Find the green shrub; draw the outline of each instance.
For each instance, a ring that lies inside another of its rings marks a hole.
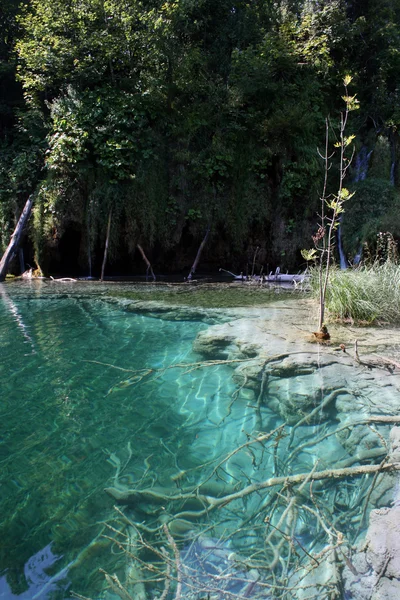
[[[326,301],[326,306],[331,318],[347,321],[369,323],[400,323],[400,265],[389,261],[382,265],[376,264],[355,269],[340,270],[336,268],[331,271]],[[318,282],[318,274],[316,269],[312,277],[312,287],[314,296],[318,298],[319,291]]]

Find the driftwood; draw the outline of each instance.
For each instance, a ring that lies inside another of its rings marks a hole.
[[[4,281],[8,270],[9,264],[12,259],[17,252],[24,229],[31,213],[34,198],[32,194],[28,199],[25,205],[11,238],[8,246],[0,262],[0,281]]]
[[[279,274],[275,275],[271,274],[265,278],[265,281],[278,283],[282,282],[291,283],[303,283],[307,279],[308,275],[304,273],[302,274]]]
[[[244,275],[243,272],[238,275],[232,272],[225,269],[220,268],[218,272],[223,272],[228,274],[232,276],[235,281],[263,282],[276,283],[302,283],[308,280],[309,276],[306,272],[299,274],[281,274],[279,266],[273,274],[272,270],[268,275],[262,275],[262,269],[260,275],[254,275],[254,273],[250,276],[248,275]],[[254,264],[253,266],[253,272],[254,270]]]
[[[50,279],[51,281],[62,282],[77,282],[78,280],[74,278],[64,277],[66,278],[55,278],[51,276],[50,275]]]
[[[208,238],[210,231],[210,226],[208,226],[206,233],[201,243],[199,248],[194,262],[192,266],[189,274],[187,279],[188,281],[192,280],[192,277],[196,270],[203,250]]]
[[[109,213],[106,238],[104,253],[103,261],[102,265],[100,281],[104,281],[104,275],[105,267],[107,259],[108,250],[110,233],[111,225],[112,212],[112,208],[111,208]]]
[[[283,425],[272,432],[247,437],[247,441],[225,456],[199,484],[176,488],[172,482],[164,487],[154,484],[155,479],[150,477],[150,486],[142,485],[149,480],[142,477],[135,489],[125,490],[118,486],[118,473],[115,482],[116,487],[106,489],[117,504],[130,505],[138,522],[131,522],[119,508],[115,507],[122,519],[119,524],[121,531],[107,525],[117,537],[107,538],[142,572],[131,578],[134,585],[144,582],[160,584],[157,591],[164,600],[171,591],[168,582],[175,583],[175,598],[205,598],[207,594],[232,600],[260,595],[288,600],[303,590],[309,600],[339,597],[343,588],[340,574],[344,561],[348,563],[354,526],[360,513],[363,518],[377,479],[387,473],[400,470],[400,463],[383,448],[375,448],[334,463],[333,467],[318,471],[318,462],[309,470],[300,474],[276,476],[254,483],[247,477],[248,484],[236,480],[228,485],[223,479],[224,464],[240,451],[252,457],[256,470],[265,453],[269,453],[284,435]],[[329,578],[321,587],[313,581],[312,570],[322,571],[329,568]],[[132,546],[124,529],[127,523],[137,531],[137,550]],[[360,421],[393,422],[400,417],[374,415]],[[239,519],[235,531],[221,532],[225,519]],[[238,544],[254,536],[254,543],[245,543],[240,555],[232,552],[231,540]],[[378,464],[353,464],[374,460],[383,453],[386,457]],[[340,478],[340,485],[326,486],[325,481]],[[360,485],[345,479],[354,477],[362,477]],[[170,549],[168,554],[160,544],[160,538]],[[308,524],[313,537],[312,541],[307,540]],[[156,546],[146,539],[147,534],[157,541]],[[143,513],[151,517],[150,525],[144,520]],[[342,505],[345,500],[348,507],[344,517]],[[156,557],[148,564],[149,552]],[[202,464],[202,469],[216,461]],[[327,489],[332,489],[332,495],[327,495]],[[253,452],[261,444],[258,453]],[[131,593],[132,586],[125,588]],[[359,422],[346,425],[351,427]],[[263,444],[270,441],[269,447]]]
[[[145,262],[147,266],[146,275],[146,280],[148,279],[148,275],[150,271],[150,273],[154,282],[156,279],[156,277],[153,271],[152,266],[145,253],[141,245],[137,244],[137,247],[142,256],[142,257]]]

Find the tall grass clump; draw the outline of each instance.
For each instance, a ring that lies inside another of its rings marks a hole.
[[[363,323],[400,324],[400,265],[388,260],[385,264],[375,263],[369,266],[363,266],[356,269],[349,269],[343,270],[336,268],[331,269],[329,286],[326,298],[326,307],[331,319]],[[311,278],[312,291],[314,296],[319,298],[319,275],[316,269]]]

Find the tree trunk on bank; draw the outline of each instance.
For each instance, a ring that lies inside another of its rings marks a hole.
[[[202,241],[198,251],[194,262],[190,271],[189,275],[187,279],[190,281],[197,268],[201,255],[202,252],[207,241],[210,231],[210,226],[208,226],[206,233]]]
[[[13,233],[11,237],[10,242],[0,262],[0,281],[4,281],[8,270],[9,263],[17,252],[21,237],[30,215],[34,199],[33,195],[30,195],[26,203]]]
[[[140,246],[142,245],[137,244],[137,247],[142,256],[142,257],[145,262],[147,266],[146,275],[146,280],[147,282],[149,271],[155,282],[156,278],[156,277],[153,271],[152,266],[150,262],[145,254],[143,248]]]
[[[108,220],[106,239],[104,253],[103,261],[102,265],[100,281],[104,281],[104,274],[108,251],[109,243],[110,231],[111,227],[112,209],[110,209]]]
[[[19,250],[19,260],[21,274],[25,272],[25,264],[23,248],[20,247]]]

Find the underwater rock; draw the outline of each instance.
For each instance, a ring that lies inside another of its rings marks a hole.
[[[400,462],[400,427],[396,426],[391,429],[389,438],[390,442],[390,450],[391,448],[390,454],[391,460],[395,462]],[[398,501],[396,498],[396,502]]]
[[[193,306],[175,305],[168,304],[164,302],[151,300],[133,300],[122,297],[117,297],[107,296],[102,299],[109,304],[116,304],[128,312],[133,312],[143,314],[151,318],[158,318],[162,317],[163,320],[176,321],[203,321],[209,323],[218,323],[228,318],[227,314],[223,315],[217,310],[213,309],[201,308]]]
[[[296,600],[308,600],[312,598],[317,598],[321,596],[321,592],[327,592],[328,588],[332,590],[332,598],[338,597],[335,593],[338,587],[338,582],[335,550],[325,547],[320,554],[325,556],[324,560],[317,564],[311,563],[303,570],[297,571],[289,580],[288,587],[300,586],[295,590],[295,596]],[[324,595],[323,597],[328,597],[328,594]]]
[[[231,358],[237,358],[239,350],[237,345],[234,342],[236,337],[223,335],[219,336],[213,336],[211,337],[206,335],[207,332],[199,332],[193,345],[193,350],[208,359],[217,360],[215,359],[223,360]]]
[[[349,455],[353,455],[357,452],[359,453],[363,450],[368,450],[372,448],[382,447],[382,441],[378,434],[380,429],[385,436],[385,431],[378,427],[374,426],[377,433],[370,429],[367,424],[354,426],[353,424],[358,422],[362,417],[368,417],[368,414],[363,414],[363,411],[355,412],[344,412],[342,405],[339,409],[338,417],[340,421],[340,425],[339,429],[347,424],[349,425],[349,429],[343,429],[335,434],[337,439]]]
[[[370,600],[398,600],[400,597],[400,582],[395,579],[389,579],[384,577],[377,583],[375,588],[371,596],[370,595]]]
[[[373,496],[385,485],[388,495],[392,497],[394,489],[394,506],[371,510],[369,518],[369,524],[365,541],[360,549],[352,558],[353,570],[346,566],[343,571],[344,588],[351,598],[359,600],[398,600],[400,596],[400,509],[399,478],[398,473],[382,473],[374,491],[370,498],[370,504],[376,505],[376,500]],[[400,458],[400,427],[392,427],[390,434],[390,446],[388,460],[398,462]]]
[[[337,417],[340,422],[339,430],[349,423],[349,429],[343,429],[336,434],[337,439],[350,455],[357,452],[383,446],[382,438],[387,440],[387,428],[378,424],[351,426],[362,419],[374,415],[396,416],[400,414],[400,396],[395,385],[395,380],[392,376],[385,374],[385,378],[382,382],[379,374],[378,378],[369,379],[370,376],[361,372],[348,388],[352,397],[341,396],[336,400]]]
[[[278,377],[290,377],[311,374],[322,370],[324,379],[328,380],[339,375],[343,381],[351,373],[347,369],[351,366],[348,357],[337,356],[336,354],[328,355],[322,355],[319,353],[314,354],[309,351],[299,349],[296,353],[285,356],[278,362],[272,362],[267,365],[268,372],[272,375]],[[327,368],[332,366],[332,370]]]
[[[279,407],[279,413],[282,418],[290,424],[294,424],[311,413],[316,408],[320,405],[321,409],[316,411],[307,422],[307,424],[312,424],[316,422],[320,422],[328,417],[335,408],[336,397],[328,404],[323,409],[322,405],[332,392],[343,390],[343,394],[337,397],[347,396],[343,382],[337,378],[329,382],[325,380],[322,372],[316,372],[312,374],[287,378],[272,379],[268,384],[267,392],[264,397],[264,401],[270,408]]]
[[[258,595],[264,590],[257,585],[261,575],[256,568],[246,568],[246,560],[234,552],[231,544],[202,535],[181,550],[180,557],[183,575],[182,580],[182,597],[186,600],[202,600],[206,597],[204,590],[207,590],[207,598],[214,599],[233,597],[248,598]]]
[[[192,321],[194,320],[210,322],[212,318],[209,312],[201,309],[182,306],[169,306],[162,303],[158,303],[154,301],[136,301],[125,305],[125,310],[144,314],[148,317],[159,318],[161,315],[163,320],[178,321]],[[213,319],[218,323],[218,319]]]
[[[234,359],[258,357],[262,354],[264,356],[284,353],[287,349],[287,344],[285,338],[278,338],[273,334],[265,330],[264,321],[260,319],[248,318],[242,318],[211,326],[207,330],[199,332],[194,343],[194,350],[199,353],[210,358],[220,358],[217,356],[213,355],[213,347],[217,352],[221,348],[229,348],[229,358]],[[223,358],[227,357],[226,351]]]
[[[241,364],[234,369],[232,377],[234,382],[240,387],[243,387],[254,391],[258,391],[260,387],[260,383],[262,371],[262,362],[258,361],[250,361]]]
[[[310,379],[307,375],[303,377],[296,377],[281,379],[275,379],[268,384],[268,391],[264,401],[271,409],[278,407],[279,414],[284,420],[290,424],[295,424],[301,418],[311,411],[321,399],[319,389],[317,397],[315,397],[315,392],[311,385],[308,391],[307,384]]]
[[[391,508],[376,509],[371,511],[369,526],[366,538],[367,550],[367,560],[377,575],[382,572],[386,577],[393,578],[400,578],[400,506],[396,506]]]
[[[239,359],[254,358],[258,356],[261,350],[261,346],[249,336],[239,336],[238,332],[243,330],[243,321],[247,326],[253,322],[247,319],[241,319],[228,323],[211,326],[206,330],[198,333],[193,345],[193,350],[209,359]]]
[[[352,557],[352,563],[355,569],[354,573],[347,565],[343,572],[344,587],[349,597],[359,600],[398,600],[400,596],[400,506],[391,508],[384,508],[371,511],[370,521],[365,544],[366,550],[359,552]]]

